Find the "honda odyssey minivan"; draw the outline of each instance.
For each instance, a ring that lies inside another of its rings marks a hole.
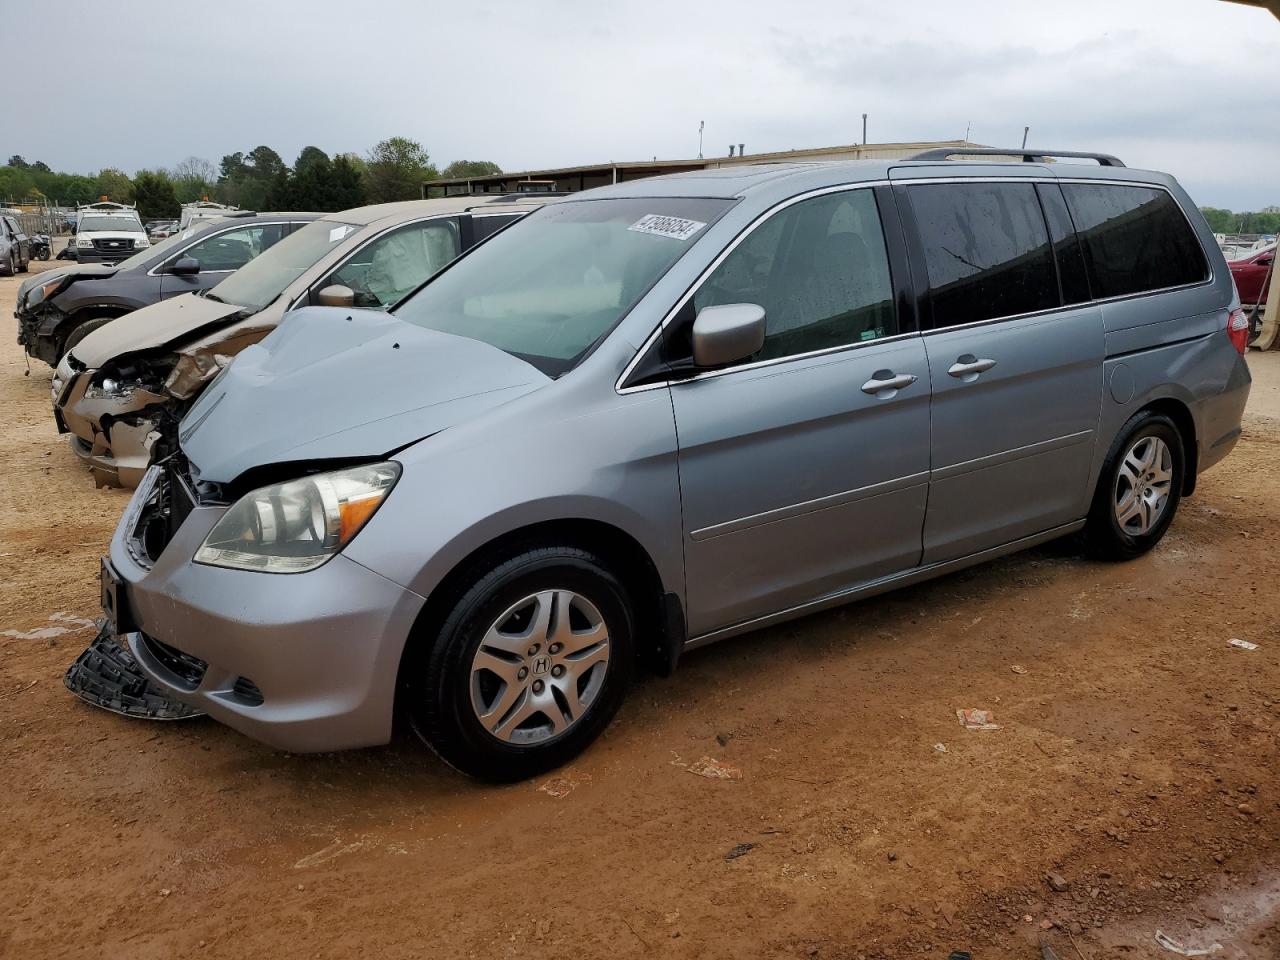
[[[285,750],[315,751],[386,743],[398,713],[451,765],[482,778],[510,781],[562,764],[588,745],[612,719],[637,668],[669,672],[689,649],[1079,532],[1095,556],[1134,558],[1158,544],[1200,475],[1235,446],[1249,388],[1244,323],[1224,261],[1205,222],[1176,180],[1096,154],[1097,163],[954,161],[932,152],[914,160],[738,167],[637,181],[582,193],[537,211],[456,260],[392,311],[304,308],[230,364],[181,422],[179,451],[147,472],[116,531],[101,571],[106,617],[152,684],[238,730]]]

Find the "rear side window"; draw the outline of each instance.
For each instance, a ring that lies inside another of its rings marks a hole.
[[[907,189],[923,248],[929,283],[933,328],[941,328],[1060,307],[1058,279],[1047,229],[1034,186],[1029,183],[966,183],[915,185]]]
[[[875,195],[868,188],[819,196],[788,206],[745,238],[712,273],[693,297],[694,312],[711,305],[753,303],[763,307],[766,315],[766,340],[752,361],[781,358],[890,336],[898,333],[888,258]]]
[[[1088,265],[1095,298],[1106,298],[1143,293],[1200,282],[1208,278],[1208,263],[1189,223],[1172,196],[1163,189],[1098,183],[1062,185]]]

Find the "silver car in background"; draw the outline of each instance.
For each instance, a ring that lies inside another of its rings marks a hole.
[[[392,312],[303,309],[232,362],[181,423],[180,452],[149,471],[117,528],[103,571],[105,612],[151,681],[248,735],[294,752],[386,743],[397,709],[449,764],[487,780],[523,778],[571,759],[607,726],[639,665],[668,673],[686,650],[1081,531],[1092,554],[1122,560],[1159,542],[1199,475],[1233,449],[1249,387],[1242,321],[1229,273],[1204,220],[1173,178],[1118,164],[951,162],[933,154],[912,162],[876,161],[743,167],[631,182],[580,194],[540,210],[458,259]]]

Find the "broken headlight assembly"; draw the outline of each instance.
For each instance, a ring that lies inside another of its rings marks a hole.
[[[243,496],[218,521],[194,556],[194,562],[219,567],[275,573],[297,573],[316,569],[343,549],[376,511],[400,477],[400,464],[389,461],[305,477],[257,489]]]
[[[124,382],[118,379],[110,377],[95,378],[86,387],[84,397],[88,400],[111,400],[128,401],[140,385],[136,382]]]
[[[25,305],[28,309],[34,307],[43,302],[55,293],[62,285],[65,278],[60,277],[32,287],[27,293],[25,299]]]

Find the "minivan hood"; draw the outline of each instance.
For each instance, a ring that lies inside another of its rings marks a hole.
[[[105,362],[123,354],[166,347],[195,333],[243,312],[244,308],[235,304],[222,303],[192,294],[183,294],[139,309],[114,320],[86,336],[72,351],[75,359],[94,369],[101,368]]]
[[[227,484],[252,467],[292,461],[378,457],[519,397],[549,382],[546,376],[527,363],[479,341],[426,330],[382,312],[310,306],[293,312],[267,338],[241,352],[205,391],[180,425],[180,447],[204,480]]]

